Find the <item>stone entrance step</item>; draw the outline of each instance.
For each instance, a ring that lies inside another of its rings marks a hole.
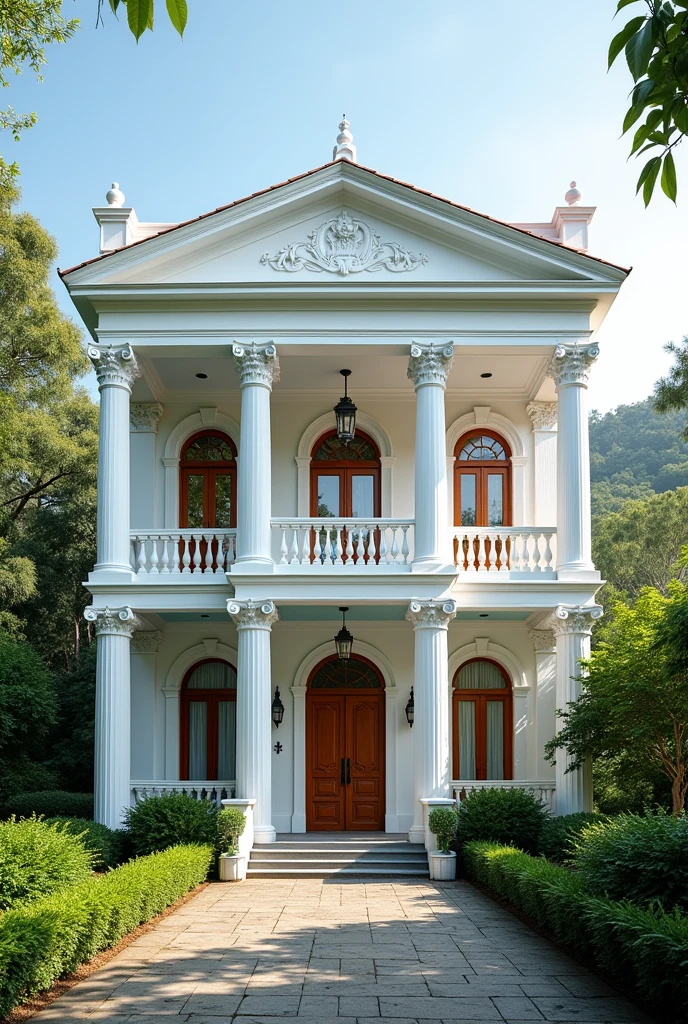
[[[254,845],[248,862],[247,877],[284,878],[362,877],[367,876],[404,877],[429,877],[427,853],[422,846],[379,834],[362,838],[359,834],[354,837],[347,833],[316,833],[297,839],[279,837],[275,844]]]

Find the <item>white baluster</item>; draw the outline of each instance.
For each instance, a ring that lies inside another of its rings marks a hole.
[[[365,559],[365,546],[364,542],[365,534],[365,529],[362,525],[358,530],[358,535],[356,548],[357,564],[358,568],[363,568],[365,564],[364,557]]]
[[[552,533],[545,533],[544,536],[545,545],[544,558],[544,570],[551,570],[552,566],[552,561],[553,555],[551,545]]]
[[[323,547],[321,541],[321,526],[316,522],[314,529],[314,560],[313,564],[320,567],[323,563]]]
[[[209,534],[204,534],[206,542],[206,550],[204,560],[204,571],[207,573],[212,573],[212,567],[213,557],[212,548],[215,537],[214,532]],[[222,558],[220,549],[222,541],[218,540],[218,559]]]
[[[288,560],[289,564],[298,563],[299,559],[298,527],[294,526],[293,531],[292,542],[290,548]]]
[[[310,543],[311,533],[310,528],[307,526],[302,528],[303,534],[301,549],[302,553],[301,558],[301,564],[306,565],[310,564]]]
[[[531,567],[530,552],[529,546],[530,534],[524,531],[521,535],[521,567],[522,571],[530,571]]]
[[[171,554],[172,564],[171,573],[176,574],[180,574],[180,555],[179,534],[176,533],[171,536]]]
[[[138,563],[138,574],[147,574],[146,561],[146,548],[147,536],[141,535],[139,538]]]
[[[334,564],[343,564],[342,553],[343,555],[342,536],[342,526],[337,525],[333,528],[336,532],[335,557]]]
[[[159,574],[158,563],[159,563],[158,548],[158,543],[159,537],[156,535],[150,535],[151,544],[150,567],[149,572],[152,574]]]
[[[397,534],[398,528],[395,524],[391,526],[392,536],[391,555],[391,559],[392,563],[396,563],[399,552],[399,549],[397,539]]]
[[[374,567],[376,563],[376,530],[375,526],[367,526],[367,542],[368,566]]]
[[[351,569],[353,566],[353,556],[354,552],[353,537],[354,529],[350,527],[346,532],[346,552],[347,564]]]
[[[407,564],[408,560],[409,550],[408,535],[409,525],[405,526],[402,526],[403,535],[402,542],[402,556],[403,564]]]
[[[182,533],[181,536],[184,546],[183,550],[182,563],[183,566],[182,571],[183,574],[187,574],[191,572],[190,566],[191,560],[191,556],[190,547],[192,535],[191,533]]]
[[[288,549],[286,537],[286,527],[281,527],[281,538],[280,551],[281,553],[280,564],[288,564],[287,553]]]
[[[161,545],[161,563],[160,574],[169,574],[169,539],[167,535],[161,535],[160,539]]]
[[[137,558],[136,537],[130,537],[130,564],[133,570],[137,570]]]
[[[384,565],[388,563],[387,529],[388,529],[387,525],[380,526],[379,553],[379,565]]]
[[[538,533],[534,533],[533,536],[534,545],[533,550],[533,571],[538,572],[542,571],[540,564],[541,559],[540,546],[540,541],[541,535]]]
[[[510,535],[510,563],[511,571],[519,571],[520,567],[520,558],[518,536],[512,532]]]

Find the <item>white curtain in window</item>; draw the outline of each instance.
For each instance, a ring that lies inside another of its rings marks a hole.
[[[475,701],[461,700],[458,703],[459,749],[459,778],[463,780],[476,779],[476,742],[475,719]]]
[[[457,678],[456,689],[504,689],[506,685],[504,678],[496,665],[488,661],[478,660],[467,663],[461,669]]]
[[[236,670],[226,662],[215,661],[217,662],[205,662],[197,666],[188,679],[187,688],[192,689],[200,689],[227,688],[236,689]]]
[[[205,701],[191,701],[189,705],[189,779],[194,780],[205,780],[207,773],[207,705]]]
[[[500,780],[504,778],[504,701],[487,700],[487,780]]]
[[[218,779],[224,781],[236,779],[236,701],[219,701],[218,706]]]

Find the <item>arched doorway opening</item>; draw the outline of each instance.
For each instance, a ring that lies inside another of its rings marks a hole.
[[[366,658],[356,655],[343,661],[333,655],[319,663],[309,676],[306,695],[306,826],[308,831],[376,831],[384,829],[385,811],[385,726],[384,681],[377,667]]]
[[[210,658],[197,662],[187,671],[182,684],[180,698],[180,779],[204,781],[233,781],[236,776],[236,693],[237,675],[235,667],[221,659]]]
[[[492,430],[475,428],[460,438],[455,447],[455,469],[454,492],[455,526],[466,526],[495,527],[512,525],[511,451],[506,441]]]
[[[457,780],[511,780],[513,773],[512,734],[513,726],[512,682],[503,667],[491,659],[476,658],[464,663],[455,674],[452,691],[453,777]]]
[[[220,430],[205,430],[193,434],[183,446],[180,457],[180,527],[199,530],[212,528],[227,529],[236,527],[236,481],[237,477],[236,450],[232,440]]]

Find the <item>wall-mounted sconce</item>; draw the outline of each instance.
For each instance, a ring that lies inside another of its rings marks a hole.
[[[405,712],[408,724],[412,729],[414,722],[415,707],[414,702],[414,691],[412,686],[410,693],[410,696],[405,708]]]
[[[272,721],[277,729],[283,720],[284,714],[284,706],[280,698],[279,688],[275,687],[275,694],[271,709],[272,715]]]

